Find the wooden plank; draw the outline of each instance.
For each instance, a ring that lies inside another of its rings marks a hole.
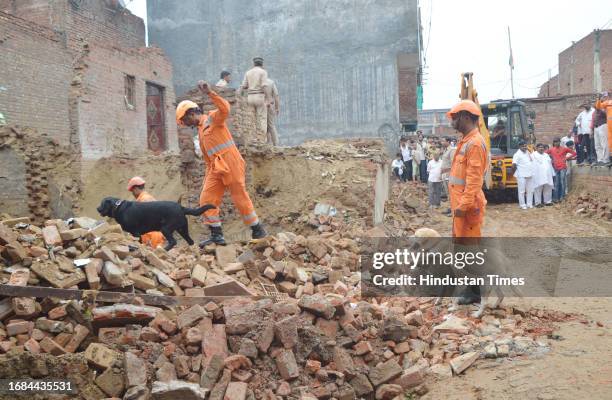
[[[217,303],[237,297],[248,297],[254,300],[260,300],[268,296],[213,296],[191,297],[164,296],[135,293],[128,293],[86,290],[64,289],[47,287],[27,286],[0,285],[0,296],[17,297],[34,297],[39,298],[52,297],[64,300],[81,300],[85,297],[90,298],[95,298],[95,301],[105,303],[131,303],[136,297],[141,298],[145,305],[166,306],[179,306],[204,305],[212,301]]]

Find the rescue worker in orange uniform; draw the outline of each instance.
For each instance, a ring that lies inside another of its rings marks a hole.
[[[604,110],[606,112],[607,120],[607,125],[608,149],[609,147],[611,158],[612,156],[612,100],[610,97],[608,91],[598,95],[597,101],[594,107],[600,110]]]
[[[146,181],[142,178],[137,176],[130,179],[128,183],[127,190],[131,192],[136,199],[137,202],[146,202],[157,201],[154,197],[144,190]],[[161,232],[157,231],[153,231],[145,234],[141,236],[141,243],[145,244],[153,248],[157,247],[164,244],[165,238]]]
[[[454,243],[462,245],[478,244],[485,213],[485,209],[487,202],[482,188],[486,171],[488,167],[488,157],[485,141],[479,130],[480,107],[470,100],[462,100],[447,113],[448,118],[452,120],[452,126],[463,135],[458,143],[452,162],[449,178],[449,187],[450,201],[453,218],[452,234]],[[458,304],[468,304],[480,302],[480,287],[471,285],[466,292],[458,300]]]
[[[225,245],[219,214],[219,208],[225,190],[229,189],[233,202],[240,213],[244,224],[251,227],[253,239],[263,238],[267,235],[255,211],[251,200],[246,190],[245,179],[245,162],[234,143],[233,138],[226,124],[226,120],[230,112],[230,106],[228,102],[211,89],[207,82],[201,81],[197,83],[199,88],[218,108],[204,115],[196,103],[186,100],[178,104],[176,112],[176,120],[179,125],[198,128],[199,142],[207,168],[200,198],[200,204],[214,204],[217,208],[204,212],[204,221],[210,228],[211,234],[210,238],[200,243],[201,247],[211,243]]]

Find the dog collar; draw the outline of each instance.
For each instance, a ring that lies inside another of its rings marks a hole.
[[[112,217],[115,218],[115,212],[119,206],[123,203],[123,200],[117,200],[114,204],[114,206],[112,210]]]

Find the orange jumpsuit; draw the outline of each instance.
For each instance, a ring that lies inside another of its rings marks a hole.
[[[601,101],[601,99],[596,101],[595,108],[602,110],[605,110],[607,118],[608,140],[608,145],[611,155],[612,153],[612,100]]]
[[[198,127],[200,148],[201,148],[207,169],[200,198],[200,205],[212,204],[218,207],[204,213],[204,222],[211,226],[221,226],[221,220],[219,216],[219,209],[225,189],[229,189],[233,201],[240,214],[245,225],[252,226],[256,225],[259,221],[251,200],[246,190],[245,179],[245,162],[238,150],[226,124],[226,120],[230,111],[230,104],[215,92],[210,90],[209,97],[218,108],[201,117]]]
[[[153,231],[142,235],[141,240],[142,243],[148,245],[153,248],[155,248],[161,245],[165,242],[165,238],[161,232],[157,231]],[[144,191],[136,198],[136,202],[147,202],[156,201],[155,197]]]
[[[477,127],[460,140],[454,155],[449,176],[449,188],[451,208],[454,212],[459,209],[465,212],[465,216],[461,217],[453,216],[453,237],[466,238],[481,238],[481,226],[484,220],[485,208],[487,202],[482,189],[485,173],[488,166],[488,158],[484,139]]]

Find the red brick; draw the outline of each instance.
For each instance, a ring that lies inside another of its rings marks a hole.
[[[6,326],[7,334],[10,336],[14,336],[18,334],[24,333],[28,333],[30,329],[31,325],[31,322],[27,321],[19,320],[13,320]]]
[[[48,318],[54,320],[61,319],[67,315],[66,308],[65,306],[60,306],[50,310],[48,313]]]
[[[214,324],[212,329],[204,332],[204,335],[202,343],[202,347],[205,357],[204,364],[207,365],[212,356],[216,354],[220,355],[225,359],[228,354],[227,341],[225,329],[225,325],[219,324]]]
[[[11,275],[8,283],[9,285],[22,286],[26,286],[29,278],[30,276],[30,271],[27,269],[20,269],[11,273]]]
[[[24,344],[24,348],[28,351],[33,353],[36,354],[40,353],[41,349],[39,343],[35,340],[31,338]]]
[[[278,354],[275,359],[277,367],[282,378],[286,380],[296,379],[300,374],[293,352],[285,349]]]
[[[61,355],[65,353],[65,349],[63,348],[52,339],[48,337],[46,337],[40,342],[40,346],[42,350],[46,353],[48,353],[56,356]]]
[[[223,400],[245,400],[247,392],[248,387],[247,383],[241,382],[231,382],[228,384]]]
[[[299,317],[297,316],[291,316],[283,319],[275,323],[274,328],[276,338],[282,343],[285,348],[290,349],[296,346],[298,342],[298,333],[297,329]]]
[[[367,341],[361,341],[354,346],[355,354],[358,355],[363,355],[372,352],[372,348],[371,344]]]
[[[71,353],[75,352],[83,341],[89,334],[89,329],[82,325],[77,325],[74,330],[74,333],[71,338],[69,342],[66,344],[65,348],[67,352]]]

